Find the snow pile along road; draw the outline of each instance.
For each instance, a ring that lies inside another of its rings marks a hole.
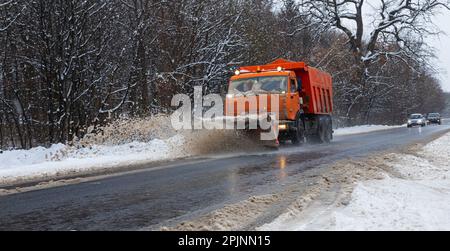
[[[403,125],[399,126],[378,125],[377,125],[363,125],[359,126],[349,127],[336,129],[334,135],[339,136],[355,134],[366,133],[377,131],[386,130],[404,127]]]
[[[317,207],[308,214],[304,212],[292,217],[283,215],[272,223],[264,226],[262,230],[450,230],[450,133],[430,143],[416,154],[390,154],[385,156],[385,165],[392,170],[386,170],[385,179],[364,181],[358,183],[355,188],[348,203],[336,204],[331,207]]]
[[[411,155],[398,155],[398,161],[391,164],[395,171],[399,172],[402,178],[387,178],[383,180],[363,182],[357,186],[353,194],[351,203],[344,209],[336,212],[335,216],[336,222],[334,229],[341,230],[450,230],[450,134],[447,135],[427,145],[417,156]]]
[[[0,154],[0,183],[9,183],[31,179],[63,176],[70,173],[94,171],[98,169],[104,169],[116,167],[133,165],[148,162],[182,157],[182,153],[173,150],[184,143],[183,137],[179,136],[175,136],[165,140],[155,139],[148,142],[139,142],[135,141],[130,143],[115,146],[103,145],[94,145],[84,148],[79,148],[60,144],[54,145],[49,148],[38,147],[28,150],[20,150],[6,151]]]

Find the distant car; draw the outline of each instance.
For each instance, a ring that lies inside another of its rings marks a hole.
[[[437,124],[441,125],[442,124],[441,115],[438,113],[430,113],[427,115],[427,119],[430,125],[431,124]]]
[[[411,114],[408,118],[407,127],[410,128],[414,126],[420,126],[425,127],[427,124],[427,119],[421,114]]]

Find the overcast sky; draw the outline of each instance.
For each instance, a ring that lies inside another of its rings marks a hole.
[[[438,58],[436,63],[439,65],[438,70],[440,70],[440,78],[443,89],[447,92],[450,92],[450,12],[446,12],[435,17],[435,23],[442,31],[446,33],[441,35],[437,38],[429,39],[430,45],[436,48],[436,54]]]

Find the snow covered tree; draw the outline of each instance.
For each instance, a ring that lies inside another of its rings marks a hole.
[[[332,74],[335,87],[335,118],[340,123],[401,123],[396,118],[414,110],[427,111],[442,109],[442,92],[436,80],[436,73],[428,64],[433,51],[424,44],[424,38],[437,32],[429,22],[432,15],[448,6],[447,2],[435,0],[379,0],[375,1],[359,0],[187,0],[171,1],[149,0],[96,0],[88,1],[66,0],[1,0],[0,6],[0,148],[27,148],[59,142],[68,142],[84,136],[87,132],[123,116],[144,117],[171,110],[170,102],[173,95],[179,93],[193,94],[194,86],[202,86],[205,93],[224,91],[233,66],[266,63],[281,57],[305,61]],[[427,102],[427,97],[433,97],[433,102]],[[409,105],[412,99],[416,105]]]

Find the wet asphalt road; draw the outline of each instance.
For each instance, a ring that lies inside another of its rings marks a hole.
[[[410,129],[400,128],[363,134],[336,137],[331,145],[307,145],[300,147],[284,146],[280,150],[256,154],[249,153],[238,156],[214,157],[202,160],[186,160],[155,168],[150,168],[89,182],[10,195],[0,197],[0,230],[135,230],[154,225],[177,217],[181,217],[243,199],[251,195],[268,192],[289,177],[319,165],[350,157],[355,158],[424,140],[450,129],[449,125]]]

